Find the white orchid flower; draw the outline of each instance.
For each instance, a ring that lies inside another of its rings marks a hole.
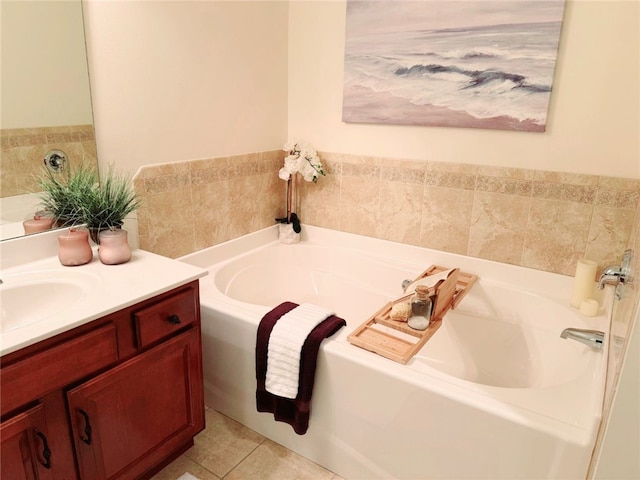
[[[306,146],[301,152],[301,156],[302,156],[308,159],[311,159],[317,156],[317,152],[312,148],[308,146]]]
[[[283,149],[283,150],[287,152],[291,152],[294,150],[296,143],[296,142],[291,140],[284,144]]]
[[[279,171],[279,178],[285,180],[289,180],[291,176],[300,173],[307,182],[311,181],[316,182],[319,175],[325,175],[321,162],[317,154],[316,150],[311,147],[307,142],[303,141],[292,140],[286,143],[282,148],[289,154],[285,157],[283,166]]]
[[[287,181],[289,180],[291,175],[285,168],[281,168],[278,175],[280,179]]]
[[[292,174],[296,173],[299,169],[300,164],[299,160],[300,160],[298,156],[290,155],[285,158],[284,163],[284,168],[288,173]]]

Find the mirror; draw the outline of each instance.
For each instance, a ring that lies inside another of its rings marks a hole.
[[[36,179],[44,172],[44,159],[48,151],[60,150],[67,155],[66,169],[83,162],[89,162],[97,169],[97,159],[91,102],[81,0],[49,1],[2,0],[0,5],[1,93],[0,135],[2,140],[0,158],[0,241],[25,234],[22,221],[33,218],[39,202]]]

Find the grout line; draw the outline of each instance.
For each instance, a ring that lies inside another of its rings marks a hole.
[[[268,438],[263,436],[263,440],[259,443],[249,452],[240,460],[226,473],[221,478],[221,480],[223,480],[232,472],[236,469],[253,453],[267,440],[267,439]]]

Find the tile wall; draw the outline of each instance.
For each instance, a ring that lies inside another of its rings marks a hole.
[[[581,257],[594,259],[602,266],[618,262],[629,238],[640,193],[640,181],[612,177],[460,164],[410,161],[375,157],[322,153],[321,157],[329,174],[314,184],[303,184],[300,216],[303,222],[335,229],[568,275],[574,275],[576,262]]]
[[[304,223],[568,275],[574,275],[577,259],[584,257],[596,260],[601,267],[618,262],[630,236],[640,194],[640,180],[545,171],[419,161],[319,152],[327,175],[315,183],[299,182],[297,213]],[[276,176],[284,155],[280,150],[259,153],[147,166],[137,173],[134,183],[144,200],[138,214],[140,247],[174,258],[274,224],[274,218],[284,214],[285,183]]]
[[[285,182],[279,179],[277,173],[282,164],[283,154],[279,151],[259,153],[147,166],[140,169],[133,180],[135,189],[142,196],[142,203],[137,212],[140,248],[174,258],[275,224],[275,217],[284,215],[285,203]]]
[[[69,126],[11,129],[0,129],[1,146],[0,155],[0,197],[4,197],[36,192],[36,180],[42,172],[44,155],[50,150],[57,149],[64,151],[67,155],[68,160],[72,165],[82,162],[89,162],[97,166],[97,160],[95,136],[93,125],[73,125]]]

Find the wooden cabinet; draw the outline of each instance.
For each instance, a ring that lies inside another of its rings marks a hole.
[[[193,436],[204,428],[204,413],[198,285],[196,281],[150,300],[138,304],[3,358],[0,370],[0,387],[2,391],[2,421],[0,427],[2,479],[62,479],[67,480],[138,479],[147,478],[194,443]]]
[[[48,444],[46,422],[42,406],[38,405],[23,412],[0,424],[1,451],[0,478],[15,480],[33,480],[37,479],[46,480],[53,479],[51,468],[51,451]]]

